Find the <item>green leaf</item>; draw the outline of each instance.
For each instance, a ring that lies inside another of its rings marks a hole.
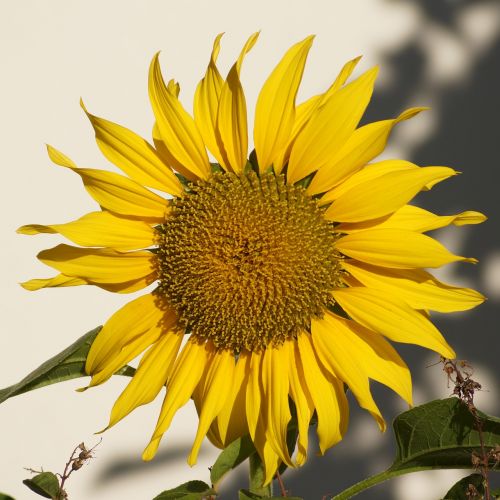
[[[467,493],[469,489],[469,485],[472,485],[477,491],[479,495],[476,498],[476,500],[482,499],[485,492],[482,474],[475,473],[470,475],[463,478],[454,485],[446,494],[442,500],[475,500],[475,497]]]
[[[175,499],[192,500],[201,500],[207,497],[216,496],[216,491],[208,486],[207,484],[201,481],[194,480],[194,481],[187,482],[173,489],[164,491],[154,498],[153,500],[171,500]]]
[[[237,439],[227,446],[221,453],[212,467],[210,474],[210,479],[213,485],[217,485],[224,475],[240,464],[256,451],[254,446],[249,436],[247,435]]]
[[[243,489],[239,491],[239,500],[259,500],[263,499],[272,500],[282,500],[283,496],[277,497],[274,496],[272,497],[261,496],[255,493],[253,493],[248,490]],[[286,498],[289,500],[304,500],[300,497],[291,497],[287,496]]]
[[[15,500],[14,498],[6,494],[0,492],[0,500]]]
[[[454,468],[471,468],[472,464],[471,460],[472,452],[480,453],[481,444],[478,432],[475,428],[474,418],[466,405],[457,398],[451,398],[444,400],[436,400],[400,414],[395,420],[393,425],[399,452],[394,463],[389,469],[393,471],[417,467],[425,469]],[[482,421],[483,439],[486,452],[500,442],[500,418],[489,416],[479,411],[478,415]]]
[[[436,400],[412,409],[399,415],[395,420],[393,425],[398,449],[396,459],[390,468],[353,486],[333,497],[334,500],[344,500],[370,487],[389,479],[403,474],[425,470],[438,469],[472,468],[472,453],[481,454],[481,445],[479,433],[475,427],[475,421],[466,404],[455,397],[443,400]],[[500,442],[500,419],[477,411],[482,423],[483,444],[486,454]],[[493,461],[489,464],[491,469],[499,469]]]
[[[49,359],[19,382],[9,387],[0,390],[0,403],[1,403],[14,396],[45,386],[80,377],[86,376],[85,369],[85,363],[88,352],[93,341],[102,327],[97,328],[85,334],[67,348],[55,356]],[[129,366],[125,366],[116,373],[127,376],[133,376],[135,370]]]
[[[59,482],[57,477],[54,473],[50,472],[42,472],[30,479],[25,479],[23,482],[29,489],[41,496],[52,499],[57,499],[60,495],[60,491]]]

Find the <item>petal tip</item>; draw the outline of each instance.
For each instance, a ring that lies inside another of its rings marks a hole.
[[[79,102],[80,106],[87,115],[89,115],[88,111],[85,105],[82,97],[81,96]]]
[[[473,264],[477,264],[479,262],[478,259],[474,258],[468,258],[464,257],[463,259],[465,263],[466,262]]]
[[[145,449],[142,455],[142,459],[145,461],[151,461],[154,457],[156,454],[157,448],[158,450],[159,439],[155,439],[154,441],[153,439]]]
[[[32,285],[32,280],[29,280],[25,282],[19,282],[18,284],[24,289],[28,291],[34,291],[38,289]]]

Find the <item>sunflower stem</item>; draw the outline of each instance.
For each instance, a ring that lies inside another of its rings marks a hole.
[[[353,497],[359,493],[378,484],[398,476],[414,472],[417,472],[425,470],[439,469],[443,467],[422,466],[424,467],[415,467],[393,470],[389,469],[365,479],[357,483],[338,494],[330,498],[330,500],[347,500]]]
[[[249,458],[249,489],[251,493],[254,493],[264,497],[272,497],[272,483],[270,483],[266,486],[264,486],[265,472],[264,467],[258,453],[253,453]]]

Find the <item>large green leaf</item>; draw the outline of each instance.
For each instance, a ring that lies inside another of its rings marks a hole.
[[[201,481],[194,480],[183,484],[173,489],[164,491],[154,498],[153,500],[172,500],[176,499],[189,500],[201,500],[211,496],[215,496],[216,492],[205,483]]]
[[[472,452],[479,453],[481,444],[478,431],[475,427],[474,417],[464,403],[455,397],[444,400],[436,400],[403,413],[394,420],[394,430],[398,447],[397,457],[390,469],[394,470],[405,469],[413,467],[434,468],[472,468],[471,460]],[[477,415],[481,418],[484,444],[487,451],[500,443],[500,418],[489,416],[479,411]]]
[[[400,414],[395,420],[393,425],[397,446],[397,456],[392,466],[385,471],[361,482],[333,497],[334,500],[342,500],[347,499],[368,488],[386,480],[403,474],[425,470],[438,469],[472,468],[472,453],[481,454],[480,436],[475,424],[475,420],[465,403],[455,397],[449,399],[433,401]],[[482,423],[483,443],[486,453],[500,443],[500,418],[489,416],[479,411],[477,413]],[[490,463],[492,469],[498,468],[498,464]]]
[[[1,403],[14,396],[45,386],[80,377],[86,376],[84,367],[86,358],[91,344],[102,327],[98,327],[81,337],[75,342],[58,354],[48,360],[16,384],[0,390],[0,403]],[[117,374],[128,376],[132,376],[136,370],[127,366],[117,372]]]
[[[0,500],[15,500],[14,498],[6,494],[0,492]]]
[[[213,485],[217,485],[224,475],[240,464],[256,451],[254,446],[249,436],[247,435],[237,439],[227,446],[221,453],[212,467],[210,473],[210,478]]]
[[[24,480],[23,482],[28,488],[42,497],[52,499],[56,499],[60,498],[60,494],[61,492],[58,479],[54,473],[50,472],[41,472],[32,478]]]

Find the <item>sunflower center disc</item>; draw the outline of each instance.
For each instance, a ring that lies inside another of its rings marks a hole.
[[[193,335],[205,340],[210,339],[219,349],[232,349],[238,352],[242,349],[259,350],[270,344],[279,345],[285,340],[296,336],[301,329],[309,330],[312,317],[322,317],[324,309],[331,302],[330,293],[339,280],[339,258],[335,246],[336,237],[332,225],[323,218],[322,211],[302,187],[285,184],[283,176],[249,174],[240,176],[229,173],[216,173],[207,181],[200,181],[182,198],[174,199],[172,211],[160,229],[159,249],[160,289],[177,312],[181,326]]]

